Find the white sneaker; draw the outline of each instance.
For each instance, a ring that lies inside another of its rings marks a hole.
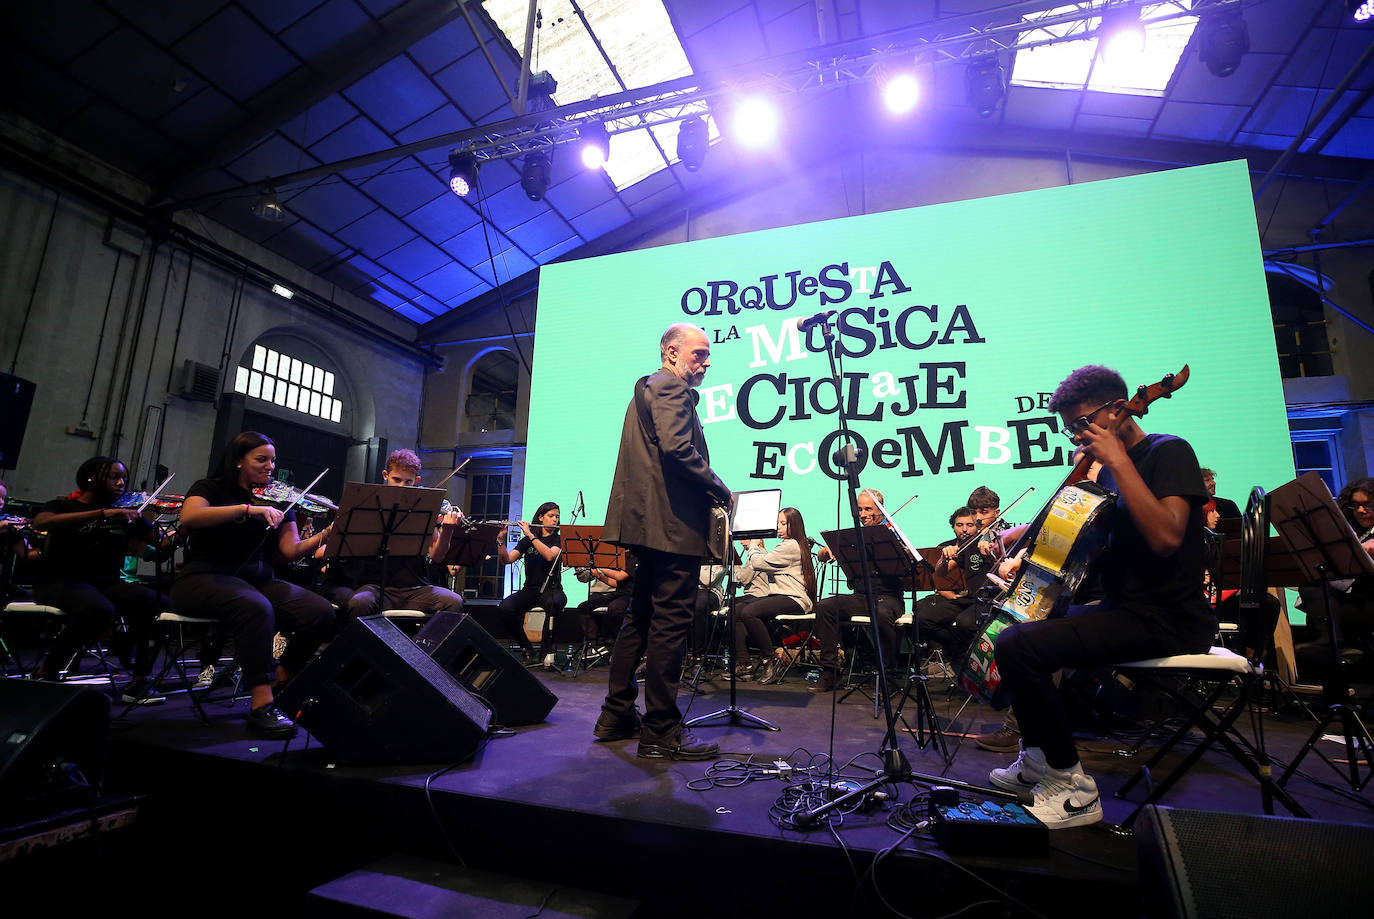
[[[199,691],[210,689],[217,674],[217,667],[213,664],[207,664],[200,672],[192,686],[192,690]]]
[[[1029,793],[1050,770],[1040,748],[1027,748],[1022,744],[1018,759],[1006,767],[992,769],[989,774],[989,780],[992,785],[1003,790],[1020,793]]]
[[[1049,769],[1032,790],[1034,802],[1027,810],[1050,829],[1055,829],[1092,824],[1100,821],[1103,816],[1098,789],[1094,780],[1079,769],[1075,771]]]

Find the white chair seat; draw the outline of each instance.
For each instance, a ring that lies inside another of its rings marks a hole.
[[[4,612],[8,614],[27,614],[42,615],[65,616],[65,611],[60,608],[28,601],[15,601],[6,605]]]
[[[383,615],[389,619],[419,620],[424,619],[429,615],[426,612],[418,610],[400,609],[383,610]]]
[[[1214,647],[1205,653],[1181,654],[1114,665],[1119,668],[1148,669],[1175,669],[1206,670],[1238,674],[1249,674],[1252,669],[1250,663],[1243,657],[1223,647]]]
[[[164,611],[158,615],[157,621],[165,623],[196,624],[211,624],[220,621],[213,618],[195,617],[168,611]]]

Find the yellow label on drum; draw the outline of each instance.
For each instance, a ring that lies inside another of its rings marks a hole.
[[[1000,604],[1000,608],[1021,621],[1045,619],[1049,614],[1062,591],[1062,585],[1055,575],[1032,563],[1026,565],[1010,596]]]
[[[1090,521],[1098,508],[1107,499],[1102,495],[1068,486],[1061,489],[1054,498],[1035,541],[1030,558],[1034,562],[1058,575],[1064,573],[1066,561],[1080,534]]]

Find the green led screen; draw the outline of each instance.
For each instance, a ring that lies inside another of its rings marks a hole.
[[[1294,475],[1284,402],[1246,166],[1233,162],[774,229],[546,266],[542,271],[531,396],[524,507],[554,499],[568,512],[581,489],[591,523],[603,522],[621,426],[635,379],[657,369],[659,335],[674,321],[703,326],[712,341],[712,360],[698,404],[714,467],[733,490],[780,486],[785,504],[801,509],[811,534],[849,523],[833,466],[836,393],[820,333],[798,334],[795,323],[822,310],[837,310],[843,395],[865,452],[861,482],[885,493],[889,509],[918,496],[897,518],[910,537],[928,546],[949,537],[948,516],[978,484],[1000,492],[1004,508],[1028,486],[1037,490],[1008,517],[1017,523],[1031,519],[1066,473],[1071,447],[1044,404],[1070,370],[1092,362],[1115,367],[1133,388],[1190,365],[1192,380],[1175,396],[1152,405],[1142,428],[1184,436],[1219,477],[1219,493],[1243,505],[1251,485],[1274,488]]]

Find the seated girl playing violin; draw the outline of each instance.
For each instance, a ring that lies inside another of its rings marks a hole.
[[[160,596],[148,587],[124,582],[120,576],[127,554],[141,554],[146,543],[158,543],[156,528],[135,508],[113,506],[125,492],[128,475],[125,465],[112,457],[98,456],[83,462],[76,472],[77,492],[45,503],[34,519],[34,527],[48,532],[43,561],[38,570],[33,599],[65,611],[64,626],[49,649],[46,659],[31,675],[33,679],[56,680],[77,652],[93,643],[118,616],[126,621],[135,650],[134,679],[124,692],[127,702],[147,699],[145,680],[151,670],[155,648],[152,625],[164,605]]]
[[[319,595],[273,576],[272,558],[293,561],[315,551],[327,538],[328,528],[307,539],[299,540],[294,512],[255,503],[252,488],[267,484],[275,467],[275,445],[269,437],[254,431],[237,434],[224,450],[214,476],[196,482],[187,495],[181,513],[181,528],[189,536],[185,563],[170,592],[173,609],[186,615],[222,620],[234,638],[234,656],[252,700],[247,724],[253,732],[268,738],[293,737],[297,728],[274,705],[273,686],[287,681],[335,631],[335,613],[330,603]],[[290,639],[279,665],[273,662],[272,641],[278,630]]]
[[[1019,623],[1002,630],[996,644],[996,661],[1023,736],[1020,756],[1010,767],[992,770],[988,780],[999,788],[1033,795],[1032,813],[1051,828],[1081,825],[1101,820],[1102,812],[1096,784],[1082,769],[1067,718],[1053,681],[1053,673],[1063,667],[1081,668],[1207,650],[1216,626],[1200,588],[1204,565],[1203,508],[1208,498],[1194,451],[1186,441],[1169,435],[1145,433],[1131,415],[1145,410],[1128,402],[1126,384],[1117,372],[1097,365],[1074,370],[1057,388],[1048,407],[1061,416],[1064,432],[1085,457],[1102,463],[1098,484],[1118,496],[1106,547],[1095,566],[1106,599],[1090,612],[1072,606],[1065,617]]]

